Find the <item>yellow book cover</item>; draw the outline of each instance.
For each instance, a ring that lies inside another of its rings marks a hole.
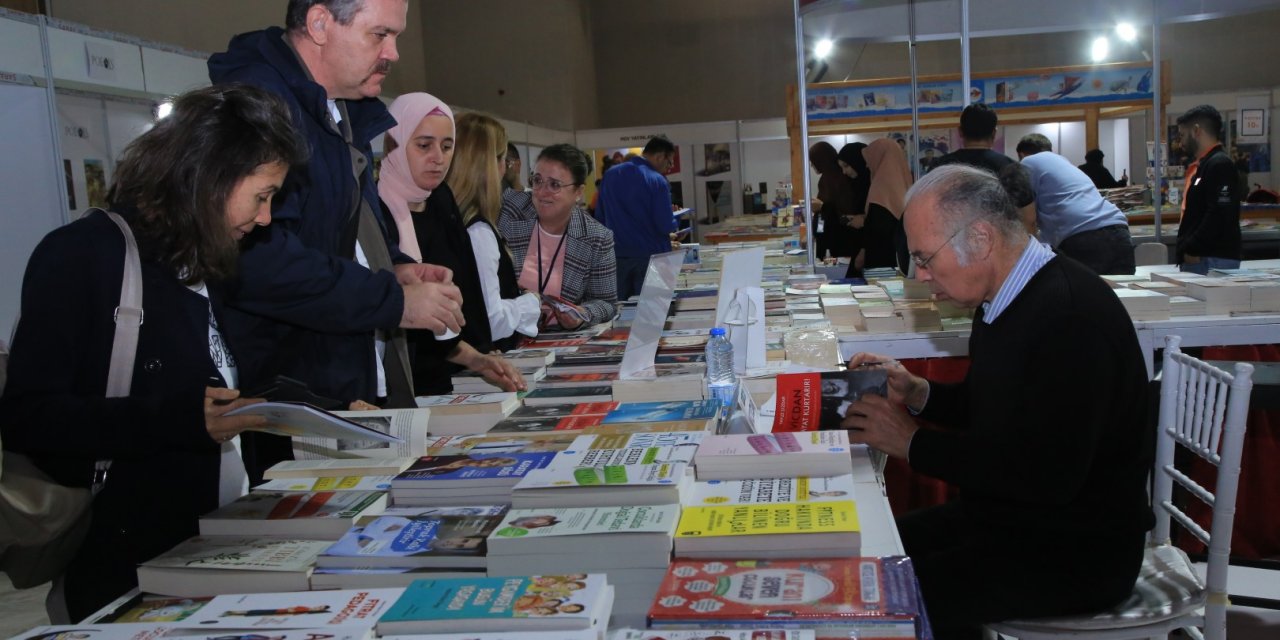
[[[818,533],[844,533],[860,531],[855,504],[852,500],[839,501],[796,503],[754,503],[733,505],[684,507],[677,529],[676,538],[691,538],[777,534]]]

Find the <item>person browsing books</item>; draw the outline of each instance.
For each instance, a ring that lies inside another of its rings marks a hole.
[[[466,321],[459,335],[439,334],[423,330],[408,331],[415,394],[420,395],[446,394],[452,392],[451,375],[464,368],[480,373],[485,380],[507,392],[524,389],[523,376],[501,356],[485,353],[493,348],[483,290],[472,245],[452,190],[443,181],[450,174],[455,147],[455,125],[451,109],[437,98],[424,92],[400,95],[389,108],[397,123],[384,137],[385,158],[379,175],[378,192],[384,213],[396,222],[392,235],[410,257],[451,270],[453,282],[462,293],[462,312]],[[496,165],[495,155],[485,153],[486,164]]]
[[[520,288],[538,293],[544,300],[542,325],[570,329],[611,320],[616,312],[617,289],[613,233],[578,207],[591,163],[587,155],[572,145],[558,144],[545,148],[538,156],[531,182],[532,192],[509,192],[505,197],[499,220],[500,233],[510,243]]]
[[[141,262],[143,309],[128,397],[105,397],[114,340],[114,316],[120,301],[125,239],[106,214],[97,210],[47,235],[29,258],[4,395],[0,399],[0,426],[4,449],[25,454],[56,481],[68,486],[91,487],[96,461],[112,461],[94,501],[88,536],[55,586],[49,605],[51,620],[79,620],[137,585],[135,567],[197,533],[197,518],[244,491],[244,467],[231,440],[242,430],[263,424],[264,418],[223,415],[254,400],[239,397],[237,359],[241,349],[222,334],[223,301],[213,284],[234,276],[241,246],[256,228],[272,222],[271,205],[290,167],[306,161],[306,144],[294,130],[287,105],[271,94],[242,84],[196,90],[175,99],[172,113],[130,144],[121,155],[108,196],[109,207],[123,218],[135,237]],[[220,478],[229,485],[220,497]]]
[[[900,269],[905,273],[908,267],[902,254],[902,228],[901,218],[903,214],[905,193],[912,184],[913,179],[902,148],[890,138],[882,138],[873,141],[862,151],[871,179],[867,197],[863,230],[864,268],[887,267]]]
[[[678,229],[674,218],[670,185],[665,175],[674,165],[676,148],[666,137],[654,136],[647,141],[640,156],[630,158],[608,169],[602,176],[594,215],[615,235],[617,259],[617,294],[624,300],[640,293],[651,256],[672,250],[673,233]]]
[[[850,368],[876,362],[887,369],[889,397],[865,395],[852,405],[844,422],[852,442],[868,444],[906,462],[916,471],[945,481],[959,489],[957,500],[904,515],[897,524],[907,554],[912,557],[937,638],[979,638],[981,624],[1013,618],[1055,616],[1105,609],[1129,597],[1142,562],[1145,533],[1155,522],[1145,488],[1153,456],[1154,432],[1147,423],[1147,372],[1132,321],[1106,283],[1078,262],[1058,256],[1030,237],[997,177],[975,167],[948,164],[929,173],[908,193],[904,224],[917,276],[942,300],[977,309],[968,346],[971,362],[963,382],[944,385],[913,375],[887,357],[858,353],[849,362]],[[939,427],[921,428],[903,406]]]

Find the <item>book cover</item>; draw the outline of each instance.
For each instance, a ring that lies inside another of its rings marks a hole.
[[[609,636],[609,640],[814,640],[815,636],[813,630],[748,629],[664,630],[617,629]]]
[[[494,531],[490,538],[517,539],[532,539],[566,537],[600,534],[643,533],[672,533],[680,513],[679,505],[659,505],[653,506],[590,507],[575,508],[519,509],[510,511]]]
[[[877,631],[891,637],[916,638],[916,623],[923,615],[923,608],[916,594],[916,582],[910,559],[903,557],[767,561],[705,561],[683,560],[673,562],[649,612],[650,627],[715,625],[717,621],[733,622],[724,626],[765,622],[776,628],[810,628],[820,631],[834,627],[857,629],[861,623],[878,624]]]
[[[196,568],[296,572],[306,571],[313,564],[316,557],[330,545],[332,541],[324,541],[224,536],[197,536],[183,542],[159,556],[143,563],[144,566],[163,568]]]
[[[687,500],[687,506],[707,506],[761,503],[797,503],[851,500],[854,493],[854,481],[851,473],[839,476],[755,479],[695,482]]]
[[[318,563],[324,566],[382,566],[409,567],[414,566],[483,567],[486,550],[485,539],[503,520],[502,515],[484,516],[426,516],[404,517],[383,515],[362,526],[352,528],[320,556]]]
[[[590,403],[572,403],[552,404],[537,406],[522,406],[507,417],[512,420],[528,418],[577,416],[584,415],[604,415],[617,408],[619,403],[609,402],[594,402]]]
[[[502,516],[508,511],[507,505],[476,505],[474,506],[398,506],[388,507],[378,515],[385,516],[409,518],[436,517],[485,516]]]
[[[772,432],[788,432],[839,429],[849,406],[864,394],[887,395],[887,373],[884,369],[859,368],[838,372],[783,374],[777,375],[777,402]]]
[[[548,334],[547,336],[534,339],[527,339],[521,342],[521,349],[561,349],[571,347],[577,347],[586,343],[589,338],[583,337],[556,337],[555,334]],[[557,354],[557,360],[562,357]]]
[[[623,403],[606,415],[602,424],[645,422],[656,422],[694,420],[706,420],[716,418],[720,410],[720,403],[715,400],[688,400],[686,401]]]
[[[743,458],[749,459],[761,456],[774,456],[786,454],[848,454],[850,450],[847,431],[841,430],[830,430],[805,433],[787,432],[760,434],[744,434],[712,435],[707,437],[700,446],[697,456],[698,460],[708,456]]]
[[[583,387],[540,388],[528,393],[525,397],[526,405],[533,401],[540,404],[551,404],[560,403],[577,398],[610,398],[612,393],[612,387],[608,385],[595,385]]]
[[[113,614],[104,621],[114,623],[140,623],[173,622],[185,620],[211,600],[211,597],[191,598],[159,598],[152,596],[141,598],[129,608],[117,614]]]
[[[578,434],[561,432],[550,432],[519,434],[499,432],[494,435],[446,436],[428,439],[426,453],[432,456],[463,455],[471,453],[481,454],[490,453],[512,453],[555,452],[567,448]]]
[[[473,453],[451,456],[424,456],[392,480],[393,487],[442,485],[500,486],[512,484],[533,470],[546,466],[556,454],[551,452],[540,452],[522,453]]]
[[[239,521],[245,524],[253,521],[274,520],[331,519],[350,520],[384,498],[385,493],[377,491],[347,492],[324,491],[308,493],[256,492],[247,494],[224,506],[201,517],[201,529],[203,536],[212,534],[204,529],[209,521]]]
[[[184,622],[185,626],[205,629],[274,629],[321,628],[333,626],[371,626],[401,595],[404,589],[371,589],[226,595],[214,597],[207,605]]]
[[[385,491],[389,489],[393,475],[374,475],[370,476],[350,476],[306,478],[280,478],[269,480],[252,488],[253,492],[368,492]]]
[[[703,435],[700,431],[581,436],[567,449],[556,454],[550,464],[522,479],[515,489],[552,487],[658,484],[675,484],[685,472]]]
[[[367,458],[295,460],[282,461],[267,469],[264,475],[264,479],[295,478],[314,478],[328,476],[394,475],[406,469],[416,459],[409,457],[379,459]]]
[[[505,408],[509,405],[518,404],[516,392],[495,392],[493,393],[470,393],[427,396],[417,396],[416,401],[417,407],[428,407],[432,409],[433,415],[458,415],[472,413],[486,413],[505,412]]]
[[[268,421],[263,427],[256,427],[252,430],[278,435],[294,437],[318,437],[331,439],[396,443],[401,442],[400,438],[384,433],[338,415],[301,402],[264,402],[245,406],[227,412],[225,416],[248,415],[265,417]]]
[[[564,373],[551,373],[544,377],[539,388],[589,387],[611,382],[619,377],[617,372]]]
[[[676,535],[677,538],[694,538],[783,534],[832,533],[851,533],[860,531],[856,508],[852,500],[818,502],[741,504],[714,506],[690,506],[683,509]]]
[[[460,630],[497,631],[526,628],[537,629],[583,629],[592,627],[599,612],[594,610],[606,586],[604,574],[572,574],[557,576],[424,580],[415,581],[376,624],[379,634],[404,631],[421,632]],[[524,619],[542,621],[538,623],[524,623]]]

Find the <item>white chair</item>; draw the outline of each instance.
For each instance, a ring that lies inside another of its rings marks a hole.
[[[1168,249],[1164,244],[1156,242],[1149,242],[1145,243],[1141,243],[1135,246],[1135,266],[1161,265],[1170,264],[1169,258]]]
[[[1227,572],[1246,416],[1252,385],[1252,366],[1238,362],[1232,375],[1180,352],[1178,336],[1167,336],[1161,387],[1153,495],[1156,521],[1133,594],[1123,604],[1102,613],[1048,619],[1012,620],[987,626],[987,637],[995,633],[1030,640],[1071,637],[1101,640],[1165,637],[1174,629],[1185,629],[1190,637],[1222,640],[1226,638]],[[1212,493],[1174,467],[1176,445],[1181,445],[1218,468],[1216,486]],[[1209,547],[1206,580],[1200,580],[1186,554],[1170,543],[1171,518]],[[1197,525],[1172,499],[1175,480],[1191,496],[1213,506],[1209,532]]]

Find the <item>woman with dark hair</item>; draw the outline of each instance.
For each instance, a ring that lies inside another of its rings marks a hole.
[[[47,235],[32,253],[22,285],[22,314],[12,347],[7,386],[0,401],[0,425],[5,449],[26,455],[61,485],[100,488],[92,504],[89,535],[51,592],[49,607],[52,620],[79,620],[136,585],[135,567],[197,533],[197,517],[242,494],[246,481],[235,443],[239,431],[262,424],[262,418],[224,416],[229,411],[253,401],[238,397],[234,345],[225,345],[217,325],[222,306],[216,285],[235,273],[240,241],[271,221],[271,202],[291,165],[305,161],[306,145],[294,132],[288,107],[268,92],[247,86],[229,85],[196,90],[175,99],[172,113],[124,149],[107,200],[131,230],[140,252],[144,321],[140,323],[129,396],[105,398],[125,256],[125,237],[104,212],[96,211]],[[111,461],[105,480],[93,472],[101,461]]]
[[[862,231],[866,218],[865,212],[867,195],[870,187],[870,173],[862,153],[867,145],[859,141],[842,146],[838,154],[838,163],[842,172],[849,180],[853,195],[853,214],[844,219],[847,230],[849,246],[847,252],[851,259],[846,277],[859,276],[865,257],[863,253],[863,236]]]
[[[538,157],[531,183],[532,192],[507,194],[499,218],[499,230],[511,245],[518,282],[523,289],[538,293],[543,299],[543,326],[570,329],[611,320],[616,313],[617,287],[613,233],[578,207],[583,191],[583,185],[591,171],[591,159],[573,145],[557,144],[545,148]]]
[[[408,330],[415,395],[451,394],[451,375],[466,368],[481,374],[486,381],[509,392],[524,389],[523,376],[500,355],[487,354],[493,347],[484,295],[471,241],[452,189],[444,181],[451,171],[456,145],[455,121],[449,106],[426,92],[400,95],[388,108],[398,123],[384,137],[385,158],[379,176],[378,190],[384,213],[395,222],[395,236],[402,251],[417,260],[451,269],[453,282],[463,295],[462,313],[466,321],[460,334],[437,335],[427,330]],[[497,151],[485,153],[487,161],[496,168]]]
[[[818,260],[825,258],[828,251],[835,257],[845,257],[854,255],[852,234],[845,230],[850,228],[845,222],[846,218],[858,213],[854,208],[854,196],[851,185],[838,164],[838,155],[834,147],[825,141],[820,141],[810,148],[809,157],[812,167],[820,175],[816,197],[812,198],[814,229]]]

